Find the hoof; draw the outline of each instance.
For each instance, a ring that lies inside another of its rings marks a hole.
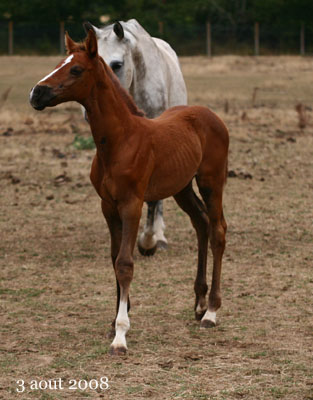
[[[199,313],[195,312],[195,318],[197,321],[201,321],[206,312],[206,310],[203,310],[205,311]]]
[[[168,246],[168,243],[166,241],[162,240],[158,240],[157,243],[157,248],[160,249],[167,250]]]
[[[202,320],[200,325],[200,329],[205,329],[212,328],[216,326],[216,323],[210,320]]]
[[[146,256],[153,256],[155,253],[157,249],[157,245],[149,249],[147,249],[143,248],[138,242],[138,249],[141,255]]]
[[[109,354],[113,356],[125,356],[127,352],[127,350],[126,348],[121,346],[117,347],[115,347],[111,346],[110,349]]]

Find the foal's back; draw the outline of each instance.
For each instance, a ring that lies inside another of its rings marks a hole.
[[[166,111],[159,117],[153,120],[144,120],[145,131],[149,133],[149,138],[151,145],[151,151],[154,162],[154,166],[146,193],[146,199],[150,201],[165,198],[177,193],[187,186],[194,176],[216,176],[220,174],[224,177],[226,172],[227,164],[228,140],[228,131],[223,122],[208,108],[200,106],[177,106]]]

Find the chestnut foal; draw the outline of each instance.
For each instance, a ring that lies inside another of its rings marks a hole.
[[[154,201],[173,196],[178,204],[189,216],[196,231],[198,242],[198,267],[194,288],[196,296],[195,307],[196,318],[201,321],[201,329],[216,325],[216,311],[221,305],[220,281],[222,257],[225,246],[226,223],[223,215],[222,196],[227,174],[227,162],[229,138],[227,129],[221,120],[206,107],[194,106],[178,106],[165,111],[160,117],[151,120],[144,117],[131,98],[118,82],[113,73],[98,54],[96,37],[91,29],[83,43],[76,43],[66,34],[68,57],[59,64],[56,69],[40,81],[30,92],[30,104],[37,110],[42,110],[46,107],[69,101],[77,101],[86,108],[97,151],[92,164],[91,173],[91,180],[102,201],[102,210],[110,231],[112,260],[117,282],[117,299],[116,316],[112,324],[115,336],[111,346],[111,354],[124,354],[127,348],[126,334],[130,326],[128,315],[130,286],[133,276],[133,253],[144,201]],[[205,299],[208,289],[206,281],[207,252],[209,239],[213,255],[213,274],[208,306]],[[194,176],[204,203],[197,197],[191,185]]]

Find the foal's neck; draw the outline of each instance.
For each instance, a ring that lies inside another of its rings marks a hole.
[[[104,142],[112,145],[127,134],[128,128],[131,123],[131,114],[124,104],[120,104],[114,92],[107,88],[99,90],[98,86],[96,85],[89,98],[87,98],[84,105],[86,109],[91,130],[97,148]]]
[[[103,144],[110,145],[118,144],[121,140],[125,140],[132,132],[131,126],[134,124],[135,116],[142,116],[144,115],[137,107],[130,96],[120,85],[117,79],[101,59],[102,65],[100,63],[98,72],[96,76],[96,83],[93,88],[90,95],[86,100],[84,105],[87,111],[91,129],[97,148],[103,148]]]

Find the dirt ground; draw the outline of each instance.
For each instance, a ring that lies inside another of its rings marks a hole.
[[[278,399],[313,400],[312,315],[313,271],[312,195],[313,191],[313,59],[296,57],[218,57],[211,60],[202,57],[182,58],[181,62],[189,93],[189,103],[207,105],[220,115],[229,128],[231,138],[228,182],[225,191],[225,214],[228,225],[227,242],[222,275],[223,304],[218,314],[218,326],[201,332],[193,314],[194,298],[193,288],[197,254],[195,235],[188,219],[170,198],[164,202],[169,249],[146,259],[135,252],[135,275],[131,290],[132,309],[130,313],[131,329],[128,334],[128,355],[120,358],[108,355],[110,340],[106,336],[115,308],[115,280],[110,260],[108,231],[101,213],[99,200],[89,181],[89,171],[94,150],[79,150],[73,145],[76,134],[87,138],[89,133],[78,106],[70,103],[38,113],[27,104],[30,87],[57,65],[60,57],[0,57],[0,81],[0,299],[0,399],[6,399],[172,399]]]

